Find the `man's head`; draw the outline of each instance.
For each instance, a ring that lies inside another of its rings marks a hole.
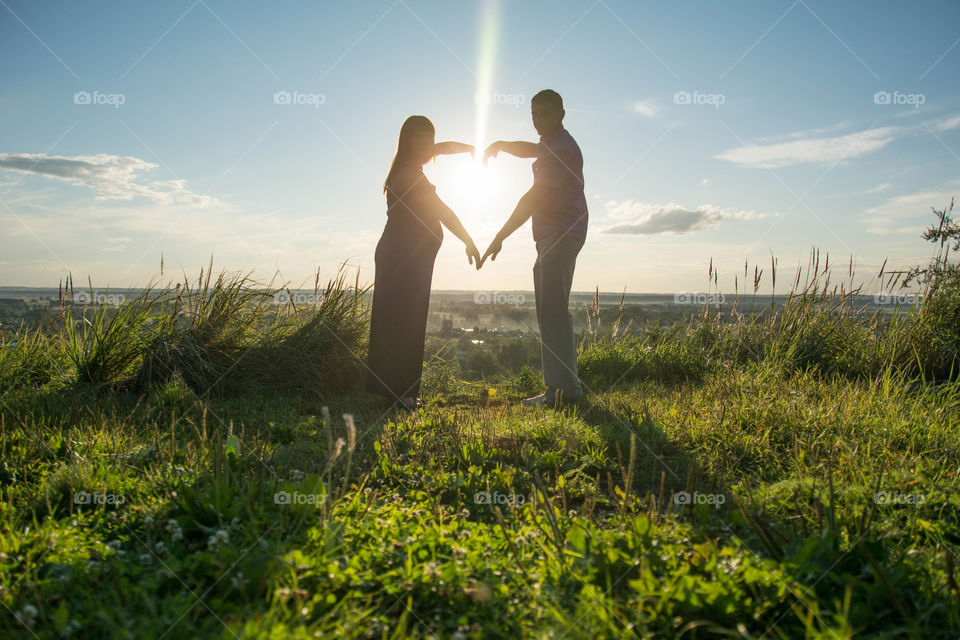
[[[531,110],[534,127],[539,135],[548,136],[562,128],[562,121],[565,113],[561,96],[553,90],[547,89],[537,93],[531,100]]]

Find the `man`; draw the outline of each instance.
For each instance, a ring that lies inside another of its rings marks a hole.
[[[577,375],[576,346],[568,303],[577,256],[585,241],[588,217],[582,170],[583,160],[579,147],[562,123],[565,113],[561,96],[551,89],[536,94],[530,102],[533,124],[540,137],[540,143],[517,141],[496,141],[486,149],[484,160],[502,151],[523,158],[537,158],[533,164],[534,185],[521,199],[482,257],[481,265],[489,255],[493,261],[501,250],[503,241],[532,217],[532,230],[538,256],[533,270],[536,307],[541,340],[543,374],[546,392],[522,402],[529,406],[543,405],[554,406],[563,401],[576,401],[584,395]]]

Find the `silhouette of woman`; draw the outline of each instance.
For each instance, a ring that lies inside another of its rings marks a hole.
[[[368,356],[367,390],[413,410],[423,404],[418,396],[422,372],[426,324],[434,263],[443,238],[442,223],[465,244],[468,261],[479,268],[480,254],[473,241],[454,212],[441,200],[423,172],[423,165],[438,155],[475,151],[472,145],[455,142],[435,143],[435,128],[428,118],[416,114],[406,119],[401,128],[396,152],[383,187],[387,202],[387,221],[375,253],[375,276]]]

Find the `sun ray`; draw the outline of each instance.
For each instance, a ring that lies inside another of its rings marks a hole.
[[[496,63],[497,48],[499,35],[500,13],[499,0],[484,0],[480,5],[481,18],[480,23],[480,35],[478,41],[478,58],[475,99],[476,110],[475,119],[475,136],[474,143],[478,152],[478,160],[486,139]]]

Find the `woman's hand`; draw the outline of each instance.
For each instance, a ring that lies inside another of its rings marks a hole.
[[[435,155],[449,155],[461,153],[469,153],[474,156],[475,150],[474,145],[452,141],[448,141],[446,142],[440,142],[435,144]]]
[[[479,270],[482,262],[479,250],[471,239],[466,244],[466,255],[467,255],[469,264],[475,265],[477,270]]]

